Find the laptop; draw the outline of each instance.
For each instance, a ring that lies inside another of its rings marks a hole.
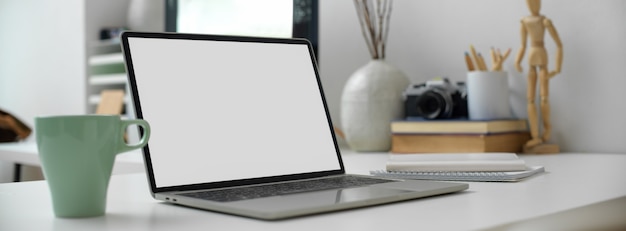
[[[447,182],[396,180],[346,174],[335,135],[311,45],[308,41],[299,39],[260,38],[191,34],[126,32],[121,35],[122,45],[136,117],[149,121],[152,130],[151,139],[143,149],[146,170],[152,196],[156,199],[174,204],[254,218],[272,220],[400,201],[466,190],[468,184]]]

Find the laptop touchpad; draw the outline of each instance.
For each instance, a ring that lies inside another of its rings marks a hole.
[[[355,188],[329,190],[314,192],[271,197],[240,201],[229,203],[232,205],[246,209],[266,211],[280,211],[304,208],[332,206],[336,204],[370,200],[376,198],[394,197],[398,195],[411,192],[407,190],[396,189],[377,187],[359,187]]]
[[[362,187],[358,188],[353,188],[338,190],[336,190],[339,196],[337,197],[338,202],[351,202],[371,199],[374,198],[379,198],[383,197],[396,196],[400,194],[411,192],[406,190],[385,188],[377,187]]]

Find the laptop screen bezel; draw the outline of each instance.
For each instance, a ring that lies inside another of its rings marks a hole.
[[[300,39],[266,38],[254,37],[232,36],[198,34],[176,33],[136,32],[131,31],[127,31],[121,34],[121,45],[126,68],[131,97],[135,111],[136,118],[140,119],[144,119],[141,107],[140,94],[137,86],[132,59],[132,53],[129,44],[129,38],[173,39],[184,40],[201,40],[218,41],[241,42],[269,43],[286,44],[303,44],[307,46],[315,74],[321,99],[322,101],[329,127],[328,130],[332,138],[340,169],[324,171],[276,176],[253,178],[236,180],[183,185],[161,187],[157,187],[151,159],[149,143],[142,148],[145,168],[152,193],[175,191],[182,191],[207,189],[238,186],[304,179],[335,175],[345,174],[345,171],[333,125],[319,74],[314,52],[311,44],[308,40]],[[142,130],[139,134],[143,134]]]

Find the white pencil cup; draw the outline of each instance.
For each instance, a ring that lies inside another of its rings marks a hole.
[[[512,118],[512,115],[509,100],[509,94],[508,77],[507,72],[497,71],[474,71],[467,74],[467,93],[469,117],[472,120],[483,120],[506,119]]]

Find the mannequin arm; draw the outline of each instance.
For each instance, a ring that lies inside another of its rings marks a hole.
[[[526,48],[527,40],[527,31],[524,25],[523,20],[521,23],[520,36],[521,34],[521,45],[520,49],[517,54],[515,62],[515,64],[517,71],[522,72],[523,70],[521,66],[521,62],[524,56]]]
[[[544,24],[555,42],[557,48],[556,57],[556,68],[554,71],[550,72],[548,76],[551,78],[560,73],[561,71],[562,64],[563,58],[563,48],[562,43],[558,34],[555,27],[554,27],[550,19],[544,19]]]

